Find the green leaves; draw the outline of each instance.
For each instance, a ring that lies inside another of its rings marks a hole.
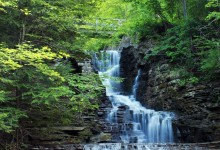
[[[104,88],[101,84],[101,83],[97,74],[91,73],[90,74],[83,75],[85,74],[79,75],[79,74],[71,76],[68,76],[67,80],[70,88],[75,92],[71,97],[70,99],[73,107],[72,106],[73,110],[74,110],[78,112],[83,112],[83,110],[90,109],[94,109],[98,107],[97,103],[98,103],[97,99],[101,94],[103,92]]]
[[[171,29],[167,30],[166,34],[162,37],[161,36],[158,43],[153,50],[154,52],[156,51],[157,53],[161,51],[164,51],[167,56],[169,57],[171,62],[174,62],[180,64],[187,61],[190,62],[192,58],[192,54],[193,55],[190,49],[190,39],[189,41],[190,36],[187,34],[189,31],[188,25],[184,25],[180,26],[177,26]]]
[[[0,92],[0,103],[7,101],[6,96],[6,92],[2,90]]]
[[[208,20],[213,19],[220,19],[220,14],[219,9],[220,5],[219,0],[209,0],[209,1],[206,5],[207,8],[211,8],[212,11],[211,11],[207,17]]]
[[[53,104],[58,102],[63,97],[70,97],[73,93],[74,92],[70,90],[69,87],[65,86],[58,86],[56,87],[51,87],[44,89],[46,88],[38,89],[38,90],[36,94],[33,94],[33,99],[32,104],[38,104],[53,105]]]
[[[0,93],[0,105],[4,103],[3,107],[1,106],[0,112],[0,130],[3,130],[5,132],[10,132],[16,127],[18,127],[19,120],[24,117],[26,117],[25,113],[17,108],[13,102],[16,98],[17,101],[32,101],[36,100],[34,96],[29,96],[26,100],[24,92],[27,94],[26,90],[31,90],[31,85],[35,86],[35,82],[42,81],[50,80],[55,81],[64,81],[64,78],[56,71],[46,63],[52,61],[56,58],[61,58],[67,54],[59,54],[53,53],[49,47],[45,46],[41,48],[37,48],[30,44],[17,45],[17,48],[8,48],[4,45],[0,45],[0,64],[1,68],[0,73],[1,73],[0,78],[0,86],[1,84]],[[57,101],[60,95],[55,95],[57,92],[60,94],[58,90],[53,93],[49,92],[56,90],[52,88],[49,88],[45,90],[48,95],[54,93],[54,97]],[[44,103],[41,97],[48,98],[46,94],[42,93],[37,99],[38,103]],[[19,95],[17,95],[18,92],[24,96],[22,100]],[[47,84],[49,82],[44,82],[46,83],[41,83],[41,85]],[[28,82],[32,79],[32,83]],[[20,91],[17,89],[22,89]],[[38,77],[35,75],[39,75]],[[33,80],[35,77],[35,81]],[[44,97],[42,95],[44,94]]]
[[[97,40],[95,45],[91,47],[86,44],[87,35],[80,31],[80,26],[85,24],[88,18],[92,16],[93,12],[97,8],[96,5],[100,1],[88,0],[84,1],[64,0],[52,0],[48,1],[42,0],[0,0],[0,28],[1,32],[0,41],[0,126],[0,132],[11,132],[21,125],[24,126],[38,122],[32,118],[32,114],[37,114],[36,119],[45,121],[43,125],[56,125],[64,121],[66,125],[72,124],[73,115],[77,116],[79,114],[84,113],[88,110],[96,109],[103,87],[96,74],[81,75],[83,74],[74,74],[75,64],[72,66],[69,60],[83,59],[89,55],[97,47],[103,46],[105,42],[101,42]],[[41,117],[42,114],[49,117],[54,118],[46,120],[47,117]],[[17,137],[20,139],[13,139],[14,142],[24,138]],[[22,118],[25,119],[25,123],[22,122]],[[26,119],[27,115],[31,119]],[[60,114],[54,116],[49,115]],[[43,123],[39,123],[41,127]],[[41,112],[43,110],[46,112]]]
[[[8,70],[15,70],[21,68],[26,68],[26,66],[34,66],[37,70],[46,75],[50,77],[51,80],[55,80],[58,79],[62,81],[64,81],[64,78],[60,76],[60,74],[52,69],[52,68],[45,63],[47,61],[52,61],[56,59],[61,58],[64,56],[68,56],[67,54],[63,53],[58,54],[51,52],[51,50],[49,47],[45,46],[41,48],[34,48],[33,45],[27,44],[17,45],[17,49],[11,49],[3,47],[0,47],[1,52],[0,53],[1,57],[0,58],[0,62],[1,62],[0,66],[2,66],[3,70],[7,71]]]
[[[218,27],[218,23],[214,21],[211,25],[209,22],[201,21],[194,19],[190,20],[187,20],[182,24],[176,26],[166,31],[164,35],[157,38],[157,43],[154,48],[151,54],[144,57],[149,60],[152,54],[155,58],[159,54],[165,54],[169,59],[171,64],[175,67],[185,69],[184,73],[180,74],[186,74],[181,76],[180,85],[191,84],[195,84],[202,79],[206,79],[210,80],[218,78],[220,68],[219,63],[220,57],[219,38],[220,36],[218,31],[217,33]]]
[[[205,51],[201,54],[205,57],[204,58],[201,63],[201,69],[205,72],[213,77],[215,76],[212,76],[216,74],[218,77],[218,74],[220,70],[220,48],[219,44],[220,42],[219,40],[217,41],[212,41],[211,45],[209,46],[213,46],[211,47],[213,48],[208,51]]]
[[[0,108],[0,131],[9,132],[7,133],[12,132],[15,127],[18,127],[18,123],[20,118],[22,118],[27,117],[25,113],[15,108],[9,107],[7,108]]]
[[[211,24],[208,30],[207,28],[207,32],[208,32],[205,37],[203,36],[197,36],[195,40],[195,46],[199,51],[199,56],[201,61],[199,62],[200,64],[200,70],[204,73],[205,73],[204,77],[210,79],[218,77],[219,72],[220,68],[220,41],[218,37],[220,36],[218,32],[215,31],[215,25],[211,26]]]

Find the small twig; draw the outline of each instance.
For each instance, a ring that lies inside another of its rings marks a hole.
[[[218,20],[217,19],[213,19],[215,20],[212,20],[209,24],[204,26],[198,29],[201,30],[209,26],[214,22]]]

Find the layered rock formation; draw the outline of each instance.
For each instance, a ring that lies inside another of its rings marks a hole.
[[[205,82],[200,82],[192,85],[192,84],[187,83],[183,85],[180,84],[180,76],[181,72],[174,70],[172,65],[169,61],[165,54],[160,53],[155,56],[150,56],[151,55],[152,43],[149,41],[140,44],[138,48],[130,47],[124,48],[122,52],[121,63],[121,73],[123,78],[125,78],[123,84],[125,91],[129,93],[131,88],[131,84],[134,80],[134,76],[137,72],[138,69],[141,69],[141,73],[139,81],[139,86],[137,95],[137,99],[143,104],[147,107],[158,110],[162,110],[175,112],[176,116],[176,119],[173,124],[175,130],[176,142],[202,142],[215,141],[220,140],[220,106],[219,102],[220,98],[220,83],[219,79],[209,83]],[[143,56],[149,56],[147,60]]]

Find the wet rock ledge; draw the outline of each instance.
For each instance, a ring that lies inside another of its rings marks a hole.
[[[132,144],[114,143],[110,143],[92,144],[81,144],[63,145],[57,145],[49,146],[51,145],[43,146],[33,147],[28,150],[101,150],[105,149],[114,150],[149,150],[147,149],[153,150],[157,150],[161,149],[166,150],[196,150],[218,150],[220,146],[220,141],[216,141],[218,142],[199,143],[189,144],[190,143],[180,144]]]

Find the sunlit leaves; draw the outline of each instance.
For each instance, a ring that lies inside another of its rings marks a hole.
[[[52,68],[45,63],[47,61],[52,61],[56,59],[61,58],[64,56],[68,56],[68,54],[62,53],[59,54],[53,53],[49,47],[45,46],[41,48],[34,48],[32,45],[28,44],[21,44],[23,45],[18,45],[16,49],[11,49],[2,47],[1,50],[0,55],[2,56],[0,59],[0,60],[3,70],[15,70],[22,67],[28,66],[28,65],[36,67],[37,71],[39,71],[44,74],[52,78],[51,79],[51,80],[55,80],[53,78],[62,80],[63,82],[64,80],[64,78],[60,76],[60,74],[52,69]]]
[[[129,13],[128,11],[130,6],[129,5],[129,4],[120,0],[108,0],[103,2],[98,5],[98,11],[101,13],[97,14],[99,19],[100,18],[104,18],[102,19],[107,18],[105,19],[121,18],[119,19],[125,18],[127,17],[127,13]]]
[[[23,14],[27,16],[27,15],[31,15],[31,11],[26,8],[22,9],[19,10],[23,13]]]
[[[2,69],[1,68],[0,72],[3,71],[10,70],[14,70],[21,67],[23,66],[19,64],[20,63],[14,60],[14,55],[16,52],[16,50],[2,47],[0,47],[0,65]]]
[[[17,7],[16,2],[17,4],[17,0],[10,0],[12,1],[4,0],[0,0],[0,11],[2,11],[6,13],[7,13],[6,9],[5,8],[9,7],[16,8]]]
[[[0,45],[0,64],[1,68],[0,73],[1,73],[0,78],[0,86],[1,84],[0,93],[0,103],[11,104],[9,103],[17,97],[13,97],[13,94],[8,93],[12,93],[12,89],[25,89],[24,87],[30,87],[29,80],[33,80],[31,84],[34,84],[33,79],[35,78],[36,81],[39,81],[43,79],[46,81],[47,80],[63,82],[65,78],[61,76],[59,72],[55,71],[48,63],[53,61],[58,58],[61,58],[68,55],[64,53],[57,54],[51,51],[51,50],[48,46],[44,46],[41,48],[37,48],[30,44],[23,44],[21,45],[17,45],[16,48],[8,48],[4,45]],[[10,132],[13,128],[18,126],[18,122],[20,118],[25,117],[24,113],[16,109],[7,107],[2,107],[0,110],[3,113],[0,117],[0,129],[6,132]],[[37,101],[40,103],[45,103],[39,98]],[[51,93],[47,90],[47,94]],[[39,75],[37,80],[36,75]],[[55,94],[59,91],[57,90]],[[56,95],[53,96],[57,97]]]
[[[56,87],[50,87],[46,89],[42,88],[41,90],[40,88],[38,92],[37,90],[37,93],[33,95],[33,99],[32,103],[35,104],[41,104],[52,105],[57,102],[63,97],[70,97],[68,96],[72,95],[73,91],[70,90],[69,87],[65,86],[60,86]]]
[[[101,38],[90,38],[92,39],[88,39],[84,46],[84,49],[89,51],[90,50],[96,51],[101,49],[105,49],[104,48],[111,45],[112,44],[110,40],[109,39]]]
[[[67,78],[69,86],[74,91],[76,91],[76,93],[70,98],[71,102],[73,105],[73,109],[78,112],[81,112],[86,109],[92,109],[97,108],[97,103],[96,99],[99,97],[105,87],[101,86],[101,83],[97,74],[91,73],[89,74],[83,75],[76,75],[70,76]]]
[[[211,11],[207,17],[207,19],[211,19],[215,18],[216,19],[220,19],[220,14],[219,10],[220,6],[220,1],[218,0],[209,0],[207,4],[205,5],[206,7],[211,9]]]

